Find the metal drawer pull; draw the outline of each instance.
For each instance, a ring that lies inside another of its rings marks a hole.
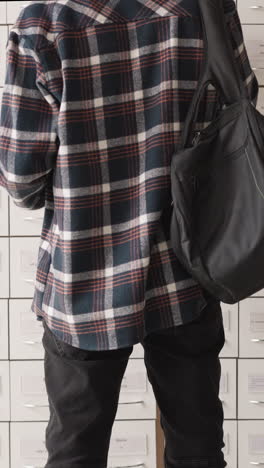
[[[252,465],[256,465],[263,466],[264,464],[264,462],[258,462],[250,461],[251,466]]]
[[[249,400],[249,402],[255,404],[259,404],[264,403],[264,401],[262,400]]]
[[[23,340],[23,343],[31,345],[39,344],[42,342],[40,341],[27,340]]]
[[[24,468],[44,468],[43,466],[39,466],[33,465],[35,466],[31,465],[24,465]]]
[[[125,402],[126,401],[122,402],[119,402],[119,404],[135,404],[144,403],[144,400],[133,400],[135,401],[131,401]]]
[[[24,281],[32,283],[34,282],[34,279],[30,279],[24,278]]]
[[[251,341],[254,342],[264,342],[264,338],[252,338]]]
[[[264,7],[260,5],[254,5],[249,7],[251,9],[263,9]]]
[[[49,404],[33,404],[27,403],[29,404],[24,404],[24,406],[29,408],[42,407],[49,407]]]
[[[35,466],[31,465],[24,465],[24,468],[44,468],[43,466],[39,466],[33,465]]]
[[[39,220],[43,220],[43,215],[41,216],[35,216],[37,217],[29,216],[25,216],[24,219],[26,221],[32,221]]]
[[[145,463],[140,463],[138,464],[126,465],[122,465],[116,466],[116,465],[110,468],[132,468],[141,467],[145,467]]]

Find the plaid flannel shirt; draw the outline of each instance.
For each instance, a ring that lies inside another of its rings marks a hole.
[[[29,4],[23,8],[11,30],[6,45],[6,72],[1,109],[0,134],[0,182],[18,207],[31,210],[45,207],[37,263],[34,294],[31,308],[37,320],[45,320],[57,337],[79,348],[94,350],[114,349],[135,344],[153,331],[186,323],[197,317],[206,303],[204,292],[199,285],[181,266],[171,249],[169,235],[170,165],[199,76],[204,55],[204,45],[198,5],[194,0],[99,0],[51,0]],[[225,14],[236,59],[252,101],[257,104],[258,83],[249,63],[237,10],[234,0],[225,0]],[[200,106],[196,128],[204,128],[211,120],[217,105],[216,89],[209,85]]]

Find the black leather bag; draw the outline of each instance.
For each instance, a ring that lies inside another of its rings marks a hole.
[[[232,304],[247,297],[264,288],[264,117],[256,108],[248,96],[236,63],[224,18],[223,4],[221,0],[199,0],[206,52],[202,73],[185,122],[180,146],[172,157],[171,175],[172,191],[171,241],[174,252],[187,271],[214,297],[223,302]],[[223,104],[216,117],[208,126],[193,136],[193,126],[196,118],[201,97],[205,88],[210,82],[220,93]]]

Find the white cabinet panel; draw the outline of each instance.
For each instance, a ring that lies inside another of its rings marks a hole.
[[[239,357],[264,357],[264,298],[249,298],[240,302],[239,315],[239,334],[240,338],[239,343]]]
[[[7,237],[3,237],[1,238],[0,239],[0,298],[8,298],[9,296],[9,238]]]
[[[237,0],[237,6],[240,19],[241,23],[254,23],[252,24],[260,23],[264,23],[264,0]]]
[[[117,419],[147,419],[156,418],[156,403],[152,388],[152,386],[148,380],[145,364],[143,359],[129,359],[127,367],[122,382],[118,408],[116,416]]]
[[[3,25],[1,26],[0,27],[0,63],[4,65],[0,67],[0,86],[2,86],[4,85],[4,81],[6,68],[6,46],[8,35],[8,30],[7,26]]]
[[[10,463],[9,456],[9,423],[5,422],[1,422],[0,425],[0,468],[8,468]]]
[[[133,350],[130,356],[130,358],[143,358],[144,356],[144,349],[141,343],[136,343],[138,344],[133,345]]]
[[[127,467],[136,468],[156,468],[156,434],[155,421],[132,421],[115,421],[113,427],[110,444],[107,468]]]
[[[37,468],[41,468],[45,466],[47,459],[47,452],[45,444],[45,431],[47,424],[46,422],[12,422],[10,427],[11,468],[24,468],[28,467]]]
[[[0,23],[1,25],[6,23],[6,1],[1,1],[0,4]]]
[[[260,113],[261,112],[264,116],[264,87],[260,87],[259,90],[257,104],[257,106],[256,106]],[[264,290],[263,289],[257,294],[254,295],[260,295],[264,297]]]
[[[9,235],[8,216],[8,212],[9,196],[6,190],[2,187],[0,187],[0,236],[7,236]]]
[[[225,460],[227,464],[226,468],[233,468],[237,467],[237,421],[224,420],[223,428],[224,432],[224,439],[225,447],[223,447],[222,452],[223,450]]]
[[[238,468],[250,468],[255,465],[264,466],[264,421],[238,421]]]
[[[27,361],[10,361],[11,387],[11,421],[28,421],[49,420],[49,409],[44,376],[44,364],[43,360]],[[143,359],[131,359],[128,363],[122,383],[116,419],[156,419],[156,403],[151,384],[148,382],[147,375]]]
[[[113,426],[110,443],[107,468],[127,467],[150,468],[156,468],[156,436],[155,421],[132,421],[115,421]],[[43,467],[47,461],[47,452],[45,442],[45,431],[47,426],[47,422],[11,422],[10,426],[11,468],[24,468],[25,466],[36,467]]]
[[[10,235],[13,236],[32,236],[30,235],[41,236],[41,231],[43,220],[44,212],[44,208],[36,210],[31,210],[23,209],[15,205],[11,199],[10,208]]]
[[[264,25],[252,25],[242,24],[242,28],[245,42],[250,64],[255,73],[258,80],[260,86],[264,84]]]
[[[225,343],[220,353],[220,357],[238,357],[238,304],[229,305],[229,304],[221,303],[222,314],[225,334]]]
[[[34,291],[34,283],[36,275],[37,258],[39,246],[41,241],[39,237],[22,237],[24,238],[15,237],[10,239],[10,253],[11,285],[11,292],[10,297],[33,297]]]
[[[43,359],[38,361],[11,361],[10,364],[11,400],[11,421],[24,421],[49,420],[49,408],[44,376],[44,363]]]
[[[221,375],[219,397],[223,403],[224,417],[226,419],[236,419],[236,359],[228,359],[220,359],[221,365]]]
[[[19,0],[21,1],[7,1],[7,24],[8,24],[12,25],[16,20],[22,8],[30,3],[30,2],[25,0],[23,1]]]
[[[1,299],[0,302],[0,359],[4,359],[7,360],[9,356],[8,355],[8,300],[6,299]],[[1,415],[0,418],[1,420]]]
[[[264,88],[262,87],[259,88],[258,102],[257,109],[260,105],[260,107],[264,106]],[[264,289],[262,289],[255,293],[251,296],[249,297],[264,297]],[[263,108],[264,110],[264,107]]]
[[[238,362],[238,417],[240,419],[264,419],[264,364],[262,359],[239,359]]]
[[[1,421],[9,421],[10,419],[10,402],[9,395],[10,387],[9,383],[10,379],[9,370],[10,362],[6,360],[6,361],[2,360],[4,361],[0,361],[0,415]]]
[[[32,300],[30,299],[9,299],[9,315],[10,347],[10,359],[16,360],[25,359],[44,359],[44,349],[42,343],[42,338],[44,330],[43,327],[42,322],[37,320],[35,315],[30,308]]]

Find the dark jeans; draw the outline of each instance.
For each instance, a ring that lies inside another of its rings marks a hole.
[[[164,454],[164,468],[222,468],[227,465],[221,449],[225,446],[223,440],[223,407],[218,395],[221,372],[221,364],[218,356],[224,344],[225,338],[221,308],[218,302],[208,304],[199,317],[187,324],[169,328],[148,335],[143,343],[144,349],[144,357],[148,378],[152,386],[160,412],[160,422],[164,432],[166,443]],[[44,323],[43,345],[45,350],[44,362],[46,387],[50,406],[50,417],[46,430],[46,445],[48,452],[48,461],[44,468],[106,468],[112,427],[117,409],[121,383],[133,346],[116,350],[92,351],[78,349],[58,339]]]

